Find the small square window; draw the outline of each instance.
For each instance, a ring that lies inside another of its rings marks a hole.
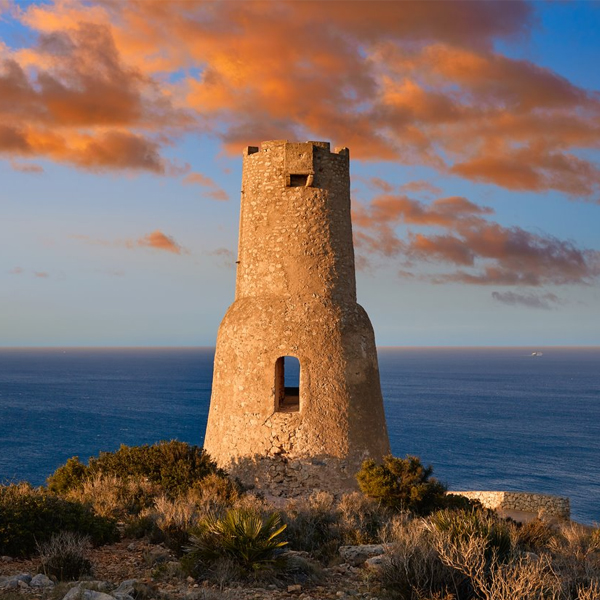
[[[309,175],[307,174],[289,174],[289,187],[307,187]]]

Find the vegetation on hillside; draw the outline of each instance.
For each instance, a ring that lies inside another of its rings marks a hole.
[[[135,481],[143,480],[160,487],[162,492],[171,497],[176,497],[186,492],[205,476],[216,474],[225,477],[225,472],[219,469],[202,448],[174,440],[168,442],[164,441],[156,444],[131,447],[123,445],[115,452],[100,452],[99,456],[90,458],[87,466],[81,462],[77,456],[70,458],[64,466],[58,468],[47,480],[49,490],[58,494],[65,494],[73,490],[81,490],[84,484],[92,479],[102,477],[115,477],[122,480]]]
[[[407,600],[596,600],[600,597],[600,531],[570,523],[552,523],[539,519],[522,526],[466,501],[447,497],[445,487],[432,477],[432,469],[423,467],[417,457],[387,457],[382,465],[367,460],[357,476],[361,490],[338,498],[326,492],[316,490],[310,497],[290,500],[276,507],[260,496],[243,490],[212,462],[202,450],[176,442],[133,448],[122,447],[115,453],[104,453],[84,464],[74,457],[48,479],[48,488],[33,488],[25,484],[0,486],[0,554],[27,556],[40,553],[40,569],[58,579],[73,579],[91,570],[85,551],[87,540],[96,545],[113,541],[119,533],[126,538],[143,537],[155,543],[162,542],[179,557],[179,575],[211,580],[221,585],[265,579],[280,585],[300,581],[307,586],[318,579],[321,567],[338,563],[341,545],[384,544],[385,553],[377,568],[368,572],[370,586],[379,596]]]
[[[97,515],[90,506],[59,497],[42,488],[34,488],[28,484],[0,486],[0,555],[24,557],[34,554],[38,550],[38,545],[50,540],[54,534],[64,531],[77,533],[88,536],[94,544],[99,545],[115,541],[118,537],[116,522],[112,519]]]

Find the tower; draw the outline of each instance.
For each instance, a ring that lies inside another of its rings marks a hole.
[[[204,448],[223,467],[244,481],[278,495],[297,495],[310,488],[345,491],[356,487],[354,476],[365,458],[381,459],[389,450],[373,330],[365,310],[356,302],[355,270],[350,208],[349,152],[345,147],[331,152],[329,143],[272,141],[244,150],[236,295],[219,328],[214,365],[213,387]],[[291,374],[296,381],[289,381],[292,362],[300,369]]]

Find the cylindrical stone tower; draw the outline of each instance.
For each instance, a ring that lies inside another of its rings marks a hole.
[[[354,476],[365,458],[381,459],[389,450],[373,330],[365,310],[357,304],[350,207],[349,152],[344,148],[331,153],[329,143],[273,141],[263,143],[260,149],[250,146],[244,153],[236,297],[221,324],[217,341],[211,402],[204,447],[218,463],[242,480],[277,495],[292,496],[313,488],[343,491],[356,487]],[[296,382],[289,382],[290,362],[300,362]]]

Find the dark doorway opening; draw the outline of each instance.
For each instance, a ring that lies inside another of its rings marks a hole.
[[[278,412],[298,412],[300,404],[300,364],[298,358],[291,356],[285,356],[277,359],[275,366],[275,410]]]

